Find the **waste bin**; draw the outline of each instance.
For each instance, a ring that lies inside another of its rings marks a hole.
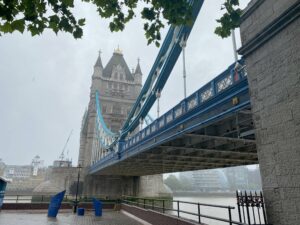
[[[7,184],[7,180],[1,177],[0,178],[0,209],[2,208],[4,197],[5,191]]]
[[[102,216],[102,202],[98,200],[95,198],[93,198],[93,206],[95,210],[95,216]]]
[[[84,216],[84,208],[78,208],[77,211],[77,215],[80,216]]]
[[[65,194],[65,190],[51,197],[51,199],[48,209],[48,217],[56,217],[60,208],[61,204]]]

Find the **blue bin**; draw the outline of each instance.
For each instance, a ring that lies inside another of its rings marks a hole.
[[[3,204],[4,197],[5,191],[7,184],[7,182],[4,178],[0,177],[0,210]]]
[[[65,191],[61,192],[52,197],[51,196],[51,200],[48,208],[48,217],[56,217],[60,208],[62,201],[64,197]]]
[[[102,202],[98,200],[95,198],[93,198],[93,206],[95,210],[95,216],[102,216]]]
[[[85,212],[84,208],[78,208],[77,211],[77,215],[80,216],[84,216],[84,210]]]

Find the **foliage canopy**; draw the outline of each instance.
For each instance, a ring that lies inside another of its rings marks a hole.
[[[32,36],[39,35],[46,29],[50,29],[56,33],[60,31],[71,33],[76,38],[81,38],[83,34],[82,28],[85,24],[85,18],[76,18],[72,11],[75,7],[74,0],[0,0],[0,35],[17,31],[23,33],[26,29]],[[122,31],[127,23],[136,16],[137,6],[139,2],[143,2],[145,6],[141,10],[141,16],[144,20],[144,24],[145,36],[149,43],[155,43],[158,47],[161,39],[160,31],[164,26],[163,19],[168,24],[176,25],[189,24],[192,22],[191,13],[191,8],[186,0],[94,0],[82,0],[83,1],[95,5],[100,17],[110,19],[109,27],[111,31]],[[220,25],[214,32],[223,38],[230,35],[230,30],[239,26],[239,22],[241,13],[241,9],[235,9],[239,4],[239,0],[226,0],[221,9],[226,9],[226,13],[217,21]]]

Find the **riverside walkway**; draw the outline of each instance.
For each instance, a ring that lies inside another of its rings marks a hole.
[[[19,211],[21,210],[15,211],[2,210],[0,213],[0,224],[3,225],[141,225],[145,224],[138,221],[127,216],[119,211],[104,211],[102,217],[96,217],[89,212],[84,216],[78,216],[69,212],[63,212],[58,214],[57,218],[47,218],[47,211],[43,210],[39,210],[29,211],[25,210],[21,212]]]

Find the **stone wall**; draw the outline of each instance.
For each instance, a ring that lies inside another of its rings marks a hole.
[[[138,177],[114,176],[95,175],[91,176],[92,175],[87,175],[86,177],[85,175],[84,186],[84,195],[92,196],[96,196],[107,199],[117,199],[122,197],[122,195],[134,196],[137,195],[138,185]]]
[[[163,182],[163,175],[149,175],[147,176],[143,176],[139,177],[138,188],[138,196],[143,197],[167,197],[172,196],[172,192],[168,191],[167,187],[166,189]]]
[[[267,214],[270,224],[277,225],[298,225],[300,220],[300,21],[299,17],[293,17],[292,12],[297,6],[299,16],[299,1],[293,0],[286,0],[282,1],[274,0],[267,0],[265,1],[252,1],[244,15],[244,19],[241,25],[241,36],[243,47],[239,50],[245,57],[247,67],[251,98],[253,117],[256,129],[256,136],[259,162],[262,176],[263,190],[266,202]],[[276,20],[279,18],[286,21],[280,23]],[[289,18],[284,16],[289,14]]]

